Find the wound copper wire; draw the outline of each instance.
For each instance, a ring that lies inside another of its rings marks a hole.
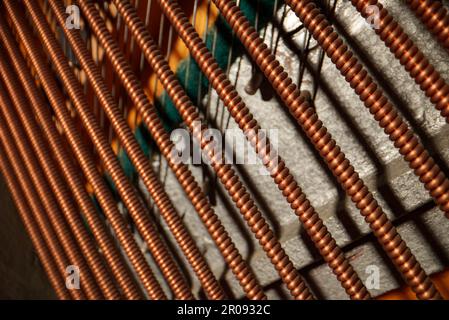
[[[65,281],[63,279],[58,273],[56,264],[51,254],[46,245],[36,222],[31,213],[31,209],[20,186],[17,178],[4,152],[4,148],[0,140],[0,169],[2,173],[13,200],[15,204],[20,217],[33,245],[35,251],[51,285],[55,292],[57,297],[61,300],[71,300],[70,295],[65,285]]]
[[[222,163],[222,159],[214,150],[213,142],[204,138],[203,132],[208,128],[202,121],[198,112],[179,83],[159,49],[132,6],[128,1],[113,1],[128,27],[157,76],[165,88],[187,126],[193,133],[193,138],[200,142],[200,146],[203,151],[203,155],[207,156],[212,167],[233,201],[236,205],[252,232],[258,240],[261,246],[275,267],[282,280],[296,299],[313,299],[311,292],[295,268],[271,229],[237,175],[230,165]]]
[[[287,0],[286,2],[301,20],[305,26],[326,52],[331,59],[374,117],[399,150],[421,181],[443,211],[449,216],[449,182],[435,162],[385,96],[382,91],[354,55],[339,37],[325,17],[312,1]],[[415,266],[404,265],[404,269],[408,269],[408,283],[417,283],[424,282],[426,286],[412,286],[419,299],[441,298],[439,294],[430,281],[425,281],[425,273],[416,269]],[[394,252],[399,256],[404,252]]]
[[[42,41],[53,62],[56,69],[80,117],[83,124],[96,148],[122,199],[139,232],[147,244],[148,249],[174,293],[177,299],[194,299],[186,280],[156,228],[150,219],[149,214],[137,192],[124,173],[117,158],[108,142],[106,135],[89,107],[80,85],[69,66],[62,50],[51,30],[37,2],[33,1],[23,1],[26,7]],[[163,207],[167,205],[167,201],[162,203]]]
[[[260,139],[260,127],[255,119],[227,77],[225,72],[220,67],[199,36],[176,1],[164,0],[158,0],[162,10],[188,48],[191,54],[218,94],[232,116],[268,170],[272,178],[299,219],[321,255],[331,268],[343,287],[350,292],[359,292],[362,298],[365,294],[362,282],[327,229],[323,222],[308,200],[284,162],[271,145],[268,138]]]
[[[224,293],[200,251],[185,226],[181,218],[174,208],[162,185],[158,179],[152,168],[149,160],[144,154],[137,142],[131,130],[122,116],[112,96],[109,92],[102,78],[99,70],[90,55],[78,32],[75,32],[64,29],[69,40],[78,58],[94,88],[99,100],[111,122],[124,148],[154,200],[174,237],[188,261],[197,275],[204,289],[207,296],[212,299],[221,299],[225,298]],[[64,9],[61,2],[50,1],[51,6],[61,24],[65,23]]]
[[[0,113],[0,139],[3,145],[3,149],[7,156],[20,183],[20,185],[31,207],[34,218],[42,234],[46,244],[55,260],[58,272],[64,280],[65,279],[67,266],[71,265],[57,235],[57,234],[49,220],[49,216],[51,216],[53,212],[48,212],[43,203],[42,195],[36,191],[42,186],[36,183],[36,176],[43,178],[43,174],[37,165],[37,161],[33,157],[31,152],[25,150],[26,154],[22,153],[15,144],[15,141],[18,145],[22,143],[22,139],[16,140],[12,136],[4,118]],[[12,108],[12,103],[4,90],[3,85],[0,84],[0,107],[3,111],[8,108]],[[86,299],[83,290],[69,290],[73,299],[80,300]],[[50,190],[45,190],[48,194]],[[18,156],[23,154],[23,157]]]
[[[91,184],[95,192],[97,199],[113,229],[115,234],[140,280],[143,288],[145,289],[151,299],[166,299],[166,296],[160,286],[155,277],[125,220],[117,208],[117,204],[114,199],[103,178],[97,170],[93,156],[82,139],[71,116],[65,106],[66,101],[43,55],[42,48],[38,46],[26,21],[20,12],[15,1],[4,1],[4,6],[7,11],[29,57],[37,73],[53,109],[64,130],[65,134],[76,157],[88,180]],[[131,283],[126,287],[126,291],[132,291]]]
[[[85,183],[74,164],[55,125],[41,92],[37,88],[25,61],[22,57],[15,41],[4,20],[0,20],[0,36],[4,47],[8,52],[12,64],[25,90],[26,95],[40,123],[42,129],[49,143],[50,147],[73,194],[88,224],[103,255],[125,298],[130,299],[139,299],[141,296],[111,236],[104,223],[99,216],[84,186]],[[114,291],[109,294],[106,290],[104,294],[106,298],[114,298]],[[32,112],[27,110],[23,110],[25,114],[32,114]]]
[[[206,153],[207,153],[208,151],[210,156],[212,153],[212,149],[211,144],[207,144],[205,142],[203,146]],[[258,146],[260,149],[259,142],[260,139],[256,138],[253,138],[257,141],[255,144],[256,149]],[[314,120],[314,116],[312,113],[311,118],[305,119],[308,120],[312,121]],[[271,165],[271,163],[268,164],[269,169],[271,169],[275,168],[275,167]],[[299,91],[297,96],[298,100],[304,97],[299,96]],[[279,66],[274,64],[270,66],[276,68]],[[415,283],[412,285],[418,286],[420,286],[416,283]],[[399,259],[401,259],[404,257],[399,256]],[[389,248],[393,251],[394,251],[394,248]],[[318,131],[314,133],[314,134],[318,134]],[[288,75],[286,75],[287,80],[288,79]],[[273,158],[270,158],[270,160],[271,162]],[[331,138],[329,135],[329,139],[331,140]],[[376,201],[373,199],[369,199],[374,201]],[[423,284],[424,287],[427,284]],[[318,130],[322,128],[320,127],[319,127]],[[216,162],[217,162],[215,158],[214,160]],[[414,257],[410,257],[413,259],[414,259]],[[316,121],[319,121],[317,118]],[[350,167],[349,161],[348,164]],[[399,250],[403,250],[401,249],[396,249]],[[287,85],[290,86],[290,84]],[[270,148],[269,151],[271,151]],[[383,221],[384,222],[386,223],[387,222]],[[382,222],[378,222],[381,223],[383,223]],[[287,86],[286,87],[288,90]],[[343,157],[344,159],[344,154]],[[263,47],[262,49],[264,49]],[[268,65],[270,65],[269,63]],[[337,145],[336,147],[338,147]],[[268,159],[267,161],[269,161]],[[359,209],[361,209],[360,207]],[[260,60],[260,57],[259,58]],[[325,131],[325,128],[324,129]],[[203,145],[203,142],[202,143]],[[362,183],[363,185],[363,182]]]
[[[158,47],[146,29],[143,23],[137,15],[135,9],[126,1],[114,1],[117,8],[145,55],[151,66],[164,86],[186,124],[193,133],[193,138],[200,142],[200,146],[219,179],[236,205],[249,227],[272,262],[281,278],[295,299],[313,299],[311,292],[295,268],[271,229],[262,215],[244,186],[230,165],[221,163],[223,158],[215,152],[213,142],[204,138],[204,133],[207,127],[201,120],[199,114],[172,72]]]
[[[2,130],[9,130],[24,160],[26,168],[47,212],[49,220],[52,225],[59,240],[69,260],[70,264],[78,267],[82,276],[80,279],[80,285],[87,298],[96,300],[103,299],[103,297],[80,250],[73,234],[69,227],[62,211],[71,209],[67,207],[59,207],[58,204],[69,205],[61,196],[60,190],[61,176],[57,177],[57,170],[44,149],[45,144],[34,149],[28,138],[24,128],[14,110],[23,108],[21,106],[27,102],[22,99],[17,90],[20,89],[10,82],[6,86],[12,99],[12,104],[7,108],[1,108],[6,124]],[[0,68],[3,78],[9,81],[14,81],[4,74],[4,68]],[[79,213],[74,209],[66,213],[79,215]],[[49,181],[53,181],[55,185],[53,190]],[[44,160],[51,161],[47,164]],[[55,195],[52,190],[57,193]]]
[[[449,181],[430,155],[390,102],[384,95],[383,91],[371,77],[353,53],[335,31],[326,18],[320,11],[313,2],[309,1],[288,0],[286,3],[291,6],[293,10],[313,36],[323,48],[349,84],[384,130],[404,158],[408,163],[443,212],[449,219]]]
[[[0,48],[0,74],[11,96],[16,108],[8,111],[10,114],[9,118],[13,120],[12,124],[20,135],[25,132],[32,146],[52,190],[64,216],[75,238],[88,265],[80,266],[80,270],[83,274],[81,282],[87,279],[91,281],[96,282],[103,293],[106,299],[119,299],[120,295],[113,282],[108,270],[107,270],[91,237],[86,229],[79,211],[76,207],[72,199],[73,197],[62,178],[54,160],[50,155],[50,151],[37,123],[29,106],[22,88],[8,63],[2,48]],[[86,292],[87,298],[98,299],[103,297],[94,285],[94,295],[90,296]],[[88,271],[86,279],[84,269],[90,267],[92,274]]]
[[[177,212],[154,171],[149,160],[140,147],[131,130],[107,87],[99,69],[88,52],[87,47],[83,41],[78,30],[63,28],[68,40],[72,47],[81,65],[86,73],[87,79],[90,81],[102,107],[109,119],[121,143],[139,175],[154,201],[174,238],[178,244],[181,250],[197,276],[208,298],[216,300],[226,298],[222,289],[192,237],[186,227],[181,217]],[[66,20],[65,9],[60,1],[54,1],[50,0],[49,2],[60,25],[64,26]]]
[[[381,39],[400,62],[430,100],[443,117],[449,122],[449,86],[434,67],[404,31],[398,23],[378,1],[374,0],[352,0],[352,3],[365,19],[370,17],[372,9],[368,10],[372,6],[377,6],[379,10],[379,14],[376,18],[377,25],[374,29]]]
[[[160,119],[154,106],[149,101],[140,83],[123,54],[111,35],[93,2],[82,0],[78,2],[82,11],[92,30],[98,39],[127,92],[137,109],[138,113],[149,130],[159,149],[164,156],[193,205],[212,238],[215,242],[227,264],[233,272],[249,299],[266,299],[263,291],[251,269],[243,259],[225,228],[211,206],[207,198],[186,164],[177,162],[171,157],[174,146]]]
[[[427,28],[436,38],[441,45],[449,52],[449,15],[447,10],[444,6],[441,1],[427,0],[406,0],[406,2],[410,8],[415,14],[422,22]]]
[[[219,9],[222,16],[226,19],[253,59],[264,73],[282,100],[322,157],[347,194],[362,214],[382,246],[403,276],[408,281],[410,277],[408,273],[410,268],[416,270],[417,274],[425,274],[420,265],[379,205],[374,197],[322,122],[308,100],[302,96],[296,85],[257,32],[251,25],[234,1],[213,0]],[[426,282],[417,282],[418,278],[408,285],[423,286],[429,281],[429,277],[422,277]],[[397,252],[402,252],[398,256]]]

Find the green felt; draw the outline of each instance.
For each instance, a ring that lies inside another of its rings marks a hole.
[[[220,67],[225,70],[228,64],[229,54],[232,46],[231,64],[236,58],[244,53],[244,49],[236,37],[234,37],[231,29],[223,17],[219,16],[213,27],[208,30],[206,37],[206,46],[212,52],[215,37],[215,46],[214,57],[217,61]],[[175,73],[190,98],[195,104],[202,99],[207,92],[209,82],[205,76],[201,76],[201,72],[197,63],[190,56],[180,62]],[[264,27],[272,16],[274,7],[274,1],[270,0],[241,0],[239,6],[242,11],[250,22],[254,25],[256,20],[256,12],[259,11],[258,24],[258,30]],[[165,129],[169,132],[178,126],[182,121],[182,119],[173,103],[167,93],[164,91],[155,103],[159,115],[163,122]],[[152,149],[156,147],[152,141],[151,136],[144,124],[140,124],[135,131],[135,135],[140,145],[147,156],[150,156]],[[135,175],[135,169],[124,150],[120,150],[118,157],[121,164],[127,176],[132,179]],[[114,186],[110,178],[106,176],[106,179],[114,190]],[[200,81],[201,81],[201,90],[198,90]]]

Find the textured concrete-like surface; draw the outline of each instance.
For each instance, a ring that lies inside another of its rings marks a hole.
[[[300,89],[313,92],[318,84],[315,106],[320,117],[391,219],[407,217],[412,211],[427,211],[431,199],[392,144],[329,59],[324,57],[321,69],[318,65],[321,51],[316,47],[308,55],[306,64],[299,63],[299,52],[304,50],[308,35],[302,28],[287,41],[285,34],[281,34],[277,48],[277,56],[292,77],[297,82],[302,67],[306,66]],[[283,106],[274,97],[264,102],[260,89],[253,96],[246,93],[245,88],[254,76],[254,70],[248,57],[244,56],[231,66],[230,76],[251,111],[264,129],[277,130],[279,153],[282,157],[339,244],[344,247],[370,232],[356,208],[342,193],[320,159]],[[335,12],[338,32],[348,38],[352,47],[391,99],[430,150],[446,167],[449,162],[449,127],[403,68],[348,1],[338,1]],[[315,250],[303,232],[297,218],[287,204],[269,176],[260,175],[261,165],[238,165],[238,172],[248,187],[262,212],[273,227],[296,266],[301,269],[306,267],[318,259]],[[250,261],[260,281],[265,285],[276,287],[277,274],[247,228],[221,185],[217,183],[213,188],[217,202],[215,209],[245,257]],[[435,272],[449,264],[440,262],[431,252],[436,249],[429,245],[429,235],[441,242],[438,248],[445,254],[449,254],[449,243],[445,231],[448,225],[441,212],[433,209],[419,217],[420,222],[406,223],[400,226],[401,233],[428,272]],[[232,291],[239,297],[242,293],[232,275],[226,268],[218,251],[202,226],[194,210],[179,187],[174,176],[162,161],[162,174],[167,190],[175,204],[218,277],[224,277],[231,285]],[[449,79],[449,57],[401,1],[386,0],[382,2],[445,78]],[[373,264],[378,265],[382,276],[380,289],[371,292],[376,295],[399,286],[398,279],[392,276],[392,267],[381,260],[377,247],[370,241],[348,252],[355,268],[363,278],[366,266]],[[320,266],[308,271],[307,277],[325,298],[345,298],[344,293],[327,266]],[[283,20],[284,7],[280,7],[274,27],[268,24],[265,40],[278,39],[279,30],[286,32],[297,29],[301,24],[295,15],[288,8]],[[204,104],[210,108],[211,119],[219,126],[227,120],[228,114],[217,100],[216,94],[212,92],[209,103],[206,96]],[[199,181],[203,181],[203,172],[199,167],[190,166]],[[418,228],[422,221],[433,232],[423,235]],[[238,128],[231,118],[228,129]],[[312,38],[309,49],[317,46]]]

